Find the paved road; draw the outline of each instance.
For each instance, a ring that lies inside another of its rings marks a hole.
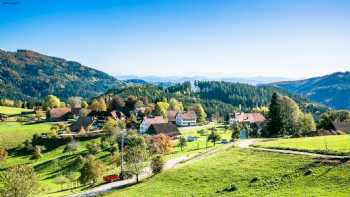
[[[121,181],[105,184],[83,192],[78,194],[69,195],[69,197],[90,197],[100,195],[109,191],[113,189],[120,188],[120,187],[135,183],[136,181],[136,177],[133,177],[133,178]],[[232,142],[231,144],[227,144],[219,148],[202,153],[200,153],[190,157],[186,156],[176,157],[178,158],[172,159],[167,161],[164,166],[164,170],[167,170],[173,168],[182,163],[186,163],[190,161],[194,161],[202,159],[207,157],[221,150],[223,150],[232,147]],[[144,169],[144,170],[139,177],[139,181],[140,180],[150,177],[152,174],[151,169],[148,167]]]
[[[270,152],[280,153],[287,154],[304,155],[322,158],[335,159],[350,159],[350,157],[348,156],[347,156],[327,155],[301,151],[285,150],[275,149],[269,148],[253,147],[252,144],[253,146],[256,142],[256,140],[254,139],[248,139],[244,140],[240,140],[236,142],[235,141],[235,145],[241,148],[248,148],[250,149],[263,151]]]

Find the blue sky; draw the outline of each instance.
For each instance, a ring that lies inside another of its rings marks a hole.
[[[292,78],[300,78],[327,74],[332,72],[350,70],[350,1],[294,0],[182,0],[113,0],[109,1],[99,0],[0,0],[0,48],[4,50],[30,49],[46,54],[77,61],[85,65],[99,69],[114,75],[126,74],[167,76],[171,75],[186,76],[196,75],[248,77],[255,76],[276,76]]]

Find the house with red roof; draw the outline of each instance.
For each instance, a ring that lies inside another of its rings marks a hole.
[[[253,123],[260,124],[266,121],[266,119],[262,114],[258,113],[251,113],[237,112],[233,114],[230,119],[230,123],[231,125],[237,122],[244,123]]]
[[[146,133],[146,132],[152,124],[156,124],[167,123],[168,121],[161,116],[156,116],[152,117],[145,117],[140,125],[140,129],[139,130],[140,134],[142,134]]]
[[[245,139],[249,137],[247,136],[260,136],[262,131],[262,126],[266,121],[266,119],[262,114],[258,113],[251,113],[237,112],[233,114],[232,114],[230,119],[229,121],[230,125],[233,125],[237,123],[241,123],[246,124],[251,130],[250,131],[246,129],[248,127],[245,127],[241,128],[240,133],[240,139]]]
[[[51,109],[48,113],[48,119],[51,121],[67,121],[70,116],[72,116],[71,109],[72,108],[68,108],[64,107],[65,108],[55,108]]]
[[[169,111],[168,110],[167,115],[168,122],[175,124],[176,124],[176,118],[177,112],[175,111]]]
[[[195,112],[193,111],[186,111],[188,112],[183,112],[177,113],[176,118],[176,125],[179,126],[183,126],[181,127],[188,126],[196,126],[197,116]]]

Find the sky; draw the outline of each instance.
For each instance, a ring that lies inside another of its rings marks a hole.
[[[11,51],[19,49],[29,49],[45,54],[79,62],[83,64],[106,72],[112,75],[130,75],[187,76],[200,75],[218,77],[243,77],[266,76],[293,78],[303,78],[328,74],[333,72],[350,70],[350,1],[324,0],[109,0],[0,0],[0,49]]]

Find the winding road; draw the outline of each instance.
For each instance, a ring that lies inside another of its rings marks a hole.
[[[185,164],[205,158],[218,152],[232,147],[233,146],[245,149],[250,149],[260,151],[272,152],[276,153],[287,154],[304,155],[321,158],[332,159],[350,159],[350,156],[345,156],[327,155],[307,152],[287,150],[283,150],[266,148],[255,147],[253,146],[257,140],[253,139],[248,139],[244,140],[239,140],[233,143],[227,144],[219,148],[194,155],[190,157],[188,156],[183,156],[173,159],[167,161],[164,166],[164,171],[175,167],[183,163]],[[77,194],[69,195],[69,197],[90,197],[100,195],[109,191],[115,189],[132,184],[136,183],[136,176],[126,180],[119,181],[102,185],[96,187]],[[143,170],[143,171],[139,177],[140,181],[141,180],[145,179],[153,175],[152,174],[151,169],[148,167]]]
[[[67,197],[88,197],[97,196],[107,192],[113,189],[115,189],[132,184],[136,183],[136,178],[135,176],[131,178],[126,180],[109,183],[98,186],[89,190],[87,190],[81,193],[70,195]],[[199,160],[207,157],[219,151],[227,149],[232,147],[234,143],[230,143],[216,149],[210,150],[190,156],[183,156],[172,159],[167,161],[164,165],[164,170],[168,170],[177,166],[180,164]],[[152,176],[151,168],[147,166],[140,175],[138,180],[142,180]]]

